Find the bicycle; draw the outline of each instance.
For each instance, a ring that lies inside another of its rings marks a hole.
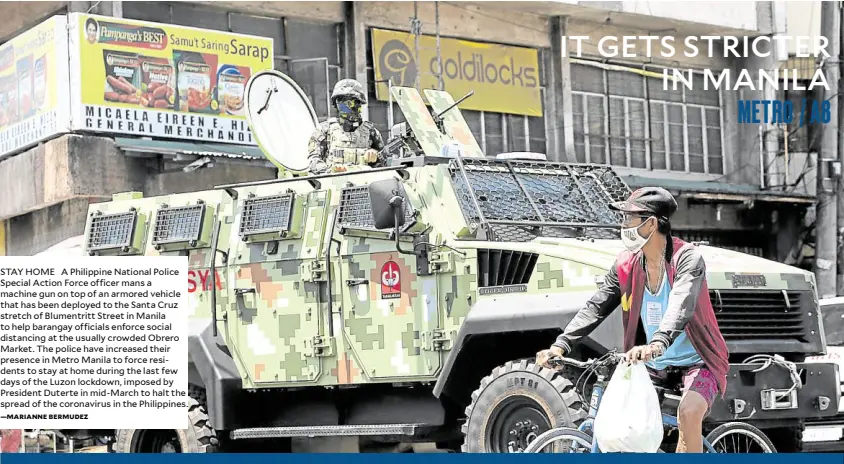
[[[568,358],[553,357],[549,362],[552,368],[560,370],[566,365],[585,370],[574,384],[574,386],[582,404],[586,404],[582,395],[586,383],[593,373],[597,375],[597,379],[592,388],[588,417],[577,428],[569,427],[560,427],[549,430],[541,434],[528,444],[524,453],[539,453],[549,445],[568,440],[583,447],[583,452],[596,453],[601,452],[597,442],[592,437],[594,421],[612,368],[625,358],[616,351],[611,351],[600,358],[583,362]],[[758,427],[742,422],[728,422],[717,427],[703,438],[704,452],[717,453],[716,445],[730,435],[741,435],[756,442],[757,446],[765,453],[776,453],[776,449],[770,439]],[[802,387],[802,383],[793,366],[778,357],[756,356],[752,359],[757,363],[764,357],[766,362],[757,371],[762,370],[773,364],[784,365],[789,368],[793,381],[796,377],[795,386]],[[664,428],[669,430],[678,429],[678,421],[676,415],[668,414],[663,411],[662,415]],[[663,387],[655,385],[660,404],[664,403],[667,394],[679,398],[679,394]],[[738,442],[734,438],[731,442],[737,446]],[[752,452],[750,451],[732,451],[736,452]],[[565,452],[579,452],[577,451],[561,451]]]

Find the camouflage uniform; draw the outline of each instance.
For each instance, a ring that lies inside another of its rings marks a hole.
[[[336,84],[331,97],[331,102],[338,110],[339,118],[331,118],[321,123],[310,139],[308,146],[309,171],[315,174],[329,171],[336,165],[355,165],[366,164],[374,167],[385,165],[385,159],[380,153],[370,162],[360,163],[369,149],[380,152],[384,146],[380,133],[370,121],[362,121],[359,112],[360,105],[367,103],[366,95],[360,83],[351,79],[343,79]],[[345,104],[350,100],[356,101],[351,110]]]

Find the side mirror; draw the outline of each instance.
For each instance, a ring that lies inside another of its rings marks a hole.
[[[369,185],[368,190],[375,228],[381,230],[391,228],[397,228],[405,224],[404,203],[405,197],[403,188],[398,179],[392,178],[374,182]]]

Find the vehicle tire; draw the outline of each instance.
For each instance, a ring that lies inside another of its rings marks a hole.
[[[530,443],[524,451],[526,453],[541,453],[545,452],[562,453],[569,453],[571,448],[563,443],[567,440],[578,444],[585,449],[579,452],[590,452],[592,445],[592,437],[584,432],[573,428],[564,427],[546,431]]]
[[[586,416],[583,406],[570,381],[552,370],[540,366],[529,360],[508,362],[494,369],[491,374],[482,379],[478,389],[472,393],[470,405],[465,409],[466,421],[462,427],[464,442],[461,448],[463,452],[497,453],[522,452],[528,443],[547,430],[559,427],[576,427]]]
[[[736,422],[729,422],[721,425],[717,427],[705,437],[716,452],[721,453],[777,453],[776,448],[766,434],[756,427],[746,423]],[[725,438],[731,435],[738,436],[738,441],[734,438]]]
[[[210,425],[206,407],[198,402],[194,397],[188,397],[188,419],[189,425],[186,430],[121,429],[116,431],[116,437],[113,449],[117,453],[211,453],[217,451],[218,439],[215,430]]]

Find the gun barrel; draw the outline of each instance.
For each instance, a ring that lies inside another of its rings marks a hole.
[[[459,99],[451,105],[439,112],[435,115],[435,119],[438,119],[442,117],[442,115],[449,111],[470,97],[474,94],[474,90],[472,90],[460,99]]]

